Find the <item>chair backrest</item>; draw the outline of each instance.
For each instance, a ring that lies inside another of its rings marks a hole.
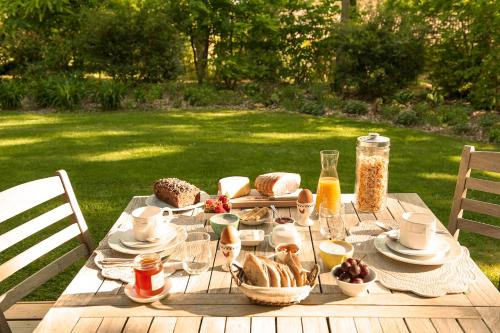
[[[458,238],[458,234],[457,230],[465,230],[495,238],[500,239],[500,227],[464,218],[462,212],[467,211],[496,217],[500,217],[500,205],[494,203],[481,201],[467,198],[467,190],[475,190],[500,195],[500,182],[476,178],[471,177],[471,171],[476,170],[500,173],[500,152],[486,151],[475,151],[474,146],[464,146],[462,154],[449,222],[448,228],[451,234]]]
[[[4,311],[45,282],[61,272],[77,260],[83,257],[87,257],[92,253],[94,246],[85,221],[77,201],[67,174],[64,170],[59,170],[55,176],[28,182],[0,192],[0,223],[43,203],[57,197],[62,196],[64,203],[59,206],[16,227],[0,235],[0,253],[4,251],[17,243],[65,218],[69,218],[72,223],[68,226],[13,257],[0,265],[0,283],[21,269],[75,237],[79,238],[81,244],[30,276],[0,296],[0,313]]]

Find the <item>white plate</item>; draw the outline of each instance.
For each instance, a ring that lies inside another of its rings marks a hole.
[[[241,245],[246,246],[256,246],[265,239],[265,234],[263,230],[249,229],[246,230],[239,230],[239,236],[241,241]]]
[[[427,249],[421,249],[421,250],[409,248],[403,245],[397,240],[395,240],[391,237],[387,240],[386,245],[391,249],[402,254],[412,256],[425,256],[436,255],[448,251],[450,246],[448,242],[444,239],[436,234],[434,237],[434,240],[431,246]]]
[[[120,239],[120,242],[127,247],[139,249],[144,248],[149,248],[157,246],[164,244],[168,244],[171,241],[176,237],[176,228],[168,224],[163,224],[160,231],[161,235],[154,241],[150,242],[151,241],[140,241],[136,240],[133,230],[129,229],[123,232]]]
[[[262,224],[271,221],[271,215],[269,209],[267,209],[267,214],[262,218],[258,220],[242,220],[240,217],[240,223],[247,225],[253,226]],[[251,209],[245,209],[247,210],[242,210],[241,213],[238,214],[238,216],[240,216],[246,212],[253,210]]]
[[[153,297],[144,297],[137,294],[133,283],[130,283],[125,286],[124,291],[127,297],[128,297],[135,302],[140,303],[151,303],[164,298],[168,295],[170,290],[172,286],[172,284],[169,278],[165,278],[165,285],[163,290],[160,294],[152,296]]]
[[[170,208],[172,212],[181,212],[191,210],[200,207],[204,205],[206,200],[210,199],[210,195],[207,193],[201,190],[200,195],[200,200],[198,203],[184,207],[180,208],[175,207],[161,200],[160,200],[153,194],[146,198],[146,202],[145,200],[146,205],[151,206],[155,206],[161,208],[166,208],[164,207]]]
[[[461,254],[462,250],[459,244],[450,236],[443,235],[444,238],[448,243],[450,247],[450,250],[444,253],[440,253],[435,255],[427,256],[420,256],[418,257],[401,254],[391,250],[387,245],[387,241],[391,239],[385,235],[381,235],[373,239],[375,248],[382,254],[392,259],[402,262],[418,265],[441,265],[450,261],[457,259]]]
[[[111,234],[108,238],[108,244],[110,248],[121,253],[139,255],[137,254],[156,253],[161,253],[162,257],[170,255],[187,237],[187,233],[184,227],[176,226],[176,237],[169,242],[163,244],[159,244],[155,246],[146,248],[130,248],[123,245],[120,241],[124,233],[129,232],[130,229],[124,230],[118,230]]]

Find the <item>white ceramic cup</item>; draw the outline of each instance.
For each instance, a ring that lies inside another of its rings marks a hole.
[[[315,204],[314,202],[310,203],[301,203],[297,201],[296,203],[297,207],[298,217],[297,224],[301,225],[302,226],[309,226],[313,225],[313,221],[309,218],[313,212],[315,208]]]
[[[229,244],[225,244],[221,243],[219,244],[220,248],[225,260],[224,264],[222,265],[222,269],[225,271],[230,271],[232,263],[235,262],[235,261],[239,254],[241,249],[241,240],[240,242]]]
[[[402,216],[403,220],[400,225],[400,236],[399,240],[402,245],[414,249],[426,249],[430,247],[434,239],[436,227],[436,220],[433,215],[425,213],[419,213],[405,212]]]
[[[132,221],[133,227],[134,237],[139,241],[153,241],[160,236],[161,230],[159,227],[163,222],[163,215],[166,210],[169,216],[173,215],[172,210],[166,207],[162,208],[151,206],[147,206],[145,207],[141,207],[136,209],[132,212],[133,222]]]

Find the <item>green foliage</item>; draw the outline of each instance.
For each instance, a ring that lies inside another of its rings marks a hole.
[[[79,36],[78,46],[84,66],[87,71],[100,71],[109,73],[113,78],[124,80],[136,79],[156,82],[175,79],[181,71],[182,43],[179,34],[174,28],[171,17],[153,0],[143,1],[139,7],[115,2],[114,6],[88,10],[82,12],[80,20],[82,27]]]
[[[401,22],[389,15],[380,15],[365,23],[342,26],[334,37],[333,42],[337,56],[333,76],[333,83],[336,90],[345,94],[353,93],[364,97],[373,98],[391,95],[398,90],[414,81],[423,68],[424,45],[421,36],[415,27]]]
[[[500,71],[498,53],[498,43],[500,36],[500,22],[498,14],[500,6],[498,1],[474,1],[461,0],[452,2],[444,1],[437,1],[434,5],[423,6],[425,13],[433,18],[433,25],[432,36],[433,44],[429,49],[429,64],[431,71],[431,79],[444,90],[446,94],[455,97],[467,97],[476,107],[485,108],[494,108],[498,101],[498,80]]]
[[[347,114],[359,115],[363,115],[368,113],[368,105],[366,102],[355,100],[349,100],[345,101],[341,111]]]
[[[388,104],[390,105],[385,105],[381,106],[381,110],[380,113],[383,118],[389,120],[393,120],[402,112],[402,108],[400,106],[393,104]]]
[[[121,103],[124,98],[126,94],[126,87],[124,83],[118,81],[112,80],[107,80],[102,82],[97,86],[97,90],[95,93],[95,99],[100,105],[103,110],[113,110],[118,109],[121,105]]]
[[[218,98],[217,91],[213,86],[205,85],[201,85],[197,86],[191,86],[186,88],[184,92],[184,98],[190,105],[195,106],[207,106],[211,104],[216,104]]]
[[[395,123],[398,124],[405,126],[414,126],[418,124],[419,123],[419,119],[416,113],[415,112],[410,110],[411,111],[404,111],[400,112],[395,120]]]
[[[307,114],[315,115],[317,116],[324,115],[325,111],[325,108],[323,104],[313,101],[306,101],[299,107],[299,112]]]
[[[21,107],[22,99],[24,98],[25,92],[24,87],[20,81],[14,79],[10,80],[0,80],[0,109],[15,109]]]
[[[500,115],[497,113],[491,112],[489,112],[484,114],[480,117],[479,121],[480,127],[486,130],[487,130],[491,128],[496,125],[500,125]]]
[[[72,109],[79,106],[83,97],[85,96],[86,91],[81,79],[77,76],[68,76],[60,75],[58,76],[53,76],[46,78],[40,78],[35,80],[30,87],[32,96],[36,104],[40,107],[54,107],[62,109]]]
[[[437,115],[441,123],[447,125],[454,126],[468,122],[469,118],[470,108],[458,105],[443,105],[436,108]]]
[[[497,125],[493,127],[488,131],[488,138],[489,142],[494,143],[500,143],[500,125]]]
[[[405,89],[400,91],[394,95],[394,100],[401,104],[408,104],[414,100],[415,96],[414,92],[408,89]]]

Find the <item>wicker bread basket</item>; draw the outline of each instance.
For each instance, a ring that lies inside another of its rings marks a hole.
[[[310,272],[308,272],[307,277],[309,284],[301,287],[259,287],[247,284],[246,281],[244,272],[241,266],[233,264],[233,270],[230,271],[233,279],[241,291],[253,302],[259,304],[277,306],[284,306],[296,304],[307,298],[316,283],[316,279],[319,273],[319,266],[316,264]]]

